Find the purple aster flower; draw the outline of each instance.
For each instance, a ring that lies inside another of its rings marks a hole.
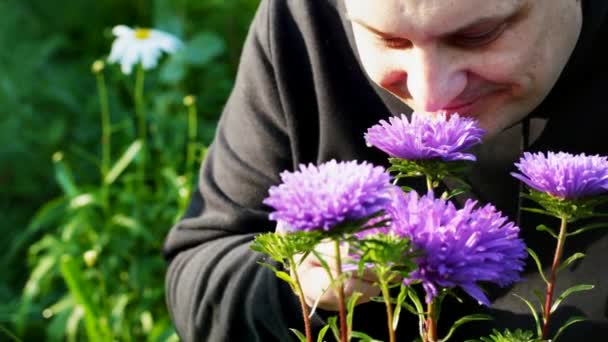
[[[524,260],[527,255],[525,244],[519,237],[519,229],[491,205],[475,208],[477,202],[468,200],[462,209],[456,209],[452,202],[441,199],[435,199],[431,193],[421,197],[413,191],[403,195],[396,197],[392,208],[388,210],[393,218],[391,230],[396,234],[410,238],[414,247],[422,253],[421,257],[417,258],[418,270],[414,271],[406,282],[421,280],[425,290],[427,303],[437,296],[441,288],[460,287],[479,302],[489,306],[489,300],[477,284],[480,281],[492,282],[502,286],[506,286],[520,279],[520,273],[524,267]]]
[[[516,165],[521,173],[512,173],[512,175],[534,189],[562,199],[576,199],[596,195],[608,191],[608,158],[596,155],[588,156],[584,154],[574,155],[562,152],[548,152],[546,156],[540,152],[535,154],[526,152]]]
[[[317,167],[313,165],[300,165],[299,171],[281,173],[282,184],[269,188],[269,195],[263,202],[276,210],[268,216],[272,220],[282,222],[292,230],[300,230],[304,231],[317,230],[329,231],[336,225],[349,220],[355,220],[367,217],[384,210],[391,200],[390,190],[395,187],[390,183],[390,177],[384,168],[372,165],[365,162],[359,164],[355,161],[345,162],[338,162],[332,160]]]
[[[484,129],[479,128],[476,120],[454,114],[449,116],[443,112],[432,115],[421,114],[414,112],[410,122],[403,113],[400,118],[396,117],[389,118],[389,123],[384,120],[368,129],[365,138],[368,145],[373,145],[393,157],[410,160],[440,159],[444,161],[467,160],[476,161],[475,156],[469,153],[463,153],[463,151],[481,142],[481,138],[485,133]]]

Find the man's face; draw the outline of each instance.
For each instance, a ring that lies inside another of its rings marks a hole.
[[[557,80],[573,50],[581,30],[582,16],[579,0],[345,0],[348,17],[352,22],[355,39],[364,69],[372,80],[402,100],[416,112],[429,112],[444,111],[475,117],[491,137],[522,119],[544,99]]]

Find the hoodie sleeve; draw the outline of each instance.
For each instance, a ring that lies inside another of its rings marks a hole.
[[[274,224],[267,219],[268,212],[262,203],[270,186],[279,182],[278,173],[293,166],[290,156],[290,140],[286,131],[283,110],[277,93],[268,30],[271,1],[262,0],[254,19],[244,46],[235,85],[221,117],[213,143],[210,147],[200,173],[198,186],[184,218],[170,230],[164,246],[164,254],[169,263],[166,279],[166,292],[168,307],[179,336],[185,341],[287,341],[293,338],[288,328],[300,328],[302,320],[298,300],[287,284],[277,279],[271,271],[257,263],[263,256],[250,250],[249,245],[256,234],[274,230]]]

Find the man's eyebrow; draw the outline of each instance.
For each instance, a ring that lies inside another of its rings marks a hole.
[[[386,37],[391,37],[394,35],[389,34],[371,26],[360,19],[355,17],[353,17],[348,13],[346,13],[345,18],[349,21],[356,23],[367,30],[379,36]]]
[[[492,16],[478,18],[473,21],[453,30],[449,32],[442,33],[441,36],[450,36],[471,30],[481,25],[497,22],[511,21],[523,15],[528,12],[530,3],[526,1],[519,1],[517,5],[512,9],[509,12]],[[356,23],[362,27],[375,34],[384,37],[394,37],[397,35],[385,32],[368,24],[362,20],[356,17],[354,17],[346,13],[345,18],[349,21]]]
[[[455,35],[464,32],[470,31],[476,28],[487,24],[508,22],[512,22],[525,15],[529,11],[530,7],[530,2],[519,1],[517,5],[508,12],[500,14],[493,16],[481,17],[454,30],[441,35],[448,36]]]

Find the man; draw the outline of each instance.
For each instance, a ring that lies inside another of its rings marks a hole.
[[[608,144],[602,137],[606,127],[605,91],[608,87],[608,71],[602,38],[608,36],[608,2],[601,0],[321,0],[311,1],[263,0],[249,32],[233,92],[226,106],[214,142],[203,165],[200,182],[186,217],[171,230],[164,249],[170,263],[167,278],[167,300],[179,335],[187,341],[287,341],[294,338],[288,328],[302,329],[302,319],[296,296],[274,274],[256,263],[261,257],[248,249],[256,233],[275,230],[267,218],[268,208],[261,204],[270,186],[279,183],[278,173],[295,168],[300,163],[319,163],[334,158],[341,160],[367,160],[377,165],[386,164],[386,155],[365,146],[362,133],[379,120],[399,113],[447,111],[474,116],[488,132],[485,142],[476,152],[478,160],[468,178],[474,189],[468,196],[491,202],[513,219],[519,219],[527,242],[545,260],[550,260],[554,241],[533,230],[544,219],[519,211],[519,183],[508,174],[523,150],[546,150],[608,154]],[[608,274],[600,270],[607,256],[608,240],[601,231],[570,241],[565,253],[586,252],[586,260],[561,275],[558,292],[575,283],[596,284],[594,292],[571,296],[556,315],[555,328],[573,314],[586,316],[589,320],[571,328],[560,340],[591,339],[591,333],[607,332],[606,303],[608,296]],[[489,313],[496,316],[495,327],[532,328],[533,321],[525,305],[510,294],[515,293],[531,298],[532,289],[544,286],[532,267],[525,281],[507,292],[492,291],[495,302]],[[308,304],[320,297],[320,309],[311,319],[317,331],[336,307],[332,293],[321,294],[329,281],[311,257],[295,270],[302,276]],[[355,312],[354,329],[385,340],[385,309],[380,303],[360,303]],[[440,323],[447,326],[467,310],[481,310],[477,305],[449,303]],[[403,313],[398,338],[411,341],[416,335],[415,317]],[[350,279],[348,286],[363,291],[368,299],[378,292],[369,279]],[[461,339],[486,335],[491,324],[463,326]]]

